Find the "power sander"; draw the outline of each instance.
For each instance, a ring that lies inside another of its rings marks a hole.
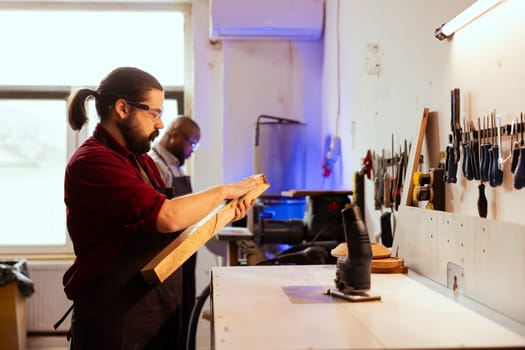
[[[371,286],[371,266],[373,255],[369,237],[361,215],[360,209],[356,204],[352,204],[341,211],[343,225],[348,251],[348,256],[337,258],[336,268],[335,289],[330,289],[328,293],[333,296],[342,298],[349,301],[359,301],[380,300],[380,296],[367,294]]]

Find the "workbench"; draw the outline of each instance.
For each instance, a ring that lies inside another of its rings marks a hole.
[[[212,282],[211,301],[212,322],[211,329],[211,345],[214,350],[241,349],[387,349],[425,349],[525,347],[525,325],[512,320],[441,285],[411,271],[407,274],[371,274],[371,293],[382,297],[379,301],[358,302],[352,303],[326,294],[327,289],[334,287],[335,265],[283,265],[279,266],[213,267],[211,275]]]

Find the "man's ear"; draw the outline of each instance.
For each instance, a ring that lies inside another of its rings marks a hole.
[[[170,132],[170,138],[174,139],[179,135],[181,134],[175,129],[172,129]]]
[[[114,108],[114,109],[117,114],[121,119],[125,119],[128,116],[129,112],[129,106],[125,101],[124,99],[118,99],[115,101]]]

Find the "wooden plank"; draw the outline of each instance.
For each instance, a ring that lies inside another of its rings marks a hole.
[[[419,162],[420,154],[421,156],[422,145],[428,120],[429,112],[429,108],[424,108],[422,117],[419,129],[418,137],[416,145],[413,151],[410,151],[410,155],[409,160],[407,165],[407,169],[404,187],[402,194],[401,205],[405,204],[409,206],[413,206],[413,192],[414,188],[413,177],[414,173],[418,171]]]
[[[387,258],[391,256],[390,250],[383,245],[373,242],[370,243],[372,249],[373,259],[382,259]],[[346,242],[343,242],[331,250],[331,255],[335,257],[344,257],[348,255],[348,247]]]
[[[239,199],[229,201],[220,205],[204,218],[197,223],[189,227],[185,230],[171,243],[165,248],[144,267],[141,271],[143,278],[150,283],[158,283],[162,282],[174,272],[190,257],[221,229],[235,217],[235,211],[238,201],[246,199],[251,200],[256,198],[269,188],[269,184],[263,174],[253,175],[258,181],[258,186]]]
[[[381,273],[388,274],[401,273],[405,274],[408,273],[408,267],[404,266],[401,266],[392,268],[388,267],[386,268],[382,267],[378,267],[372,266],[371,271],[373,273]]]

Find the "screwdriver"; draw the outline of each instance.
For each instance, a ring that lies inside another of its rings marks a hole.
[[[384,206],[387,208],[391,208],[392,204],[392,177],[389,172],[387,167],[385,171],[384,184]],[[389,166],[392,168],[394,161],[394,134],[392,134],[391,141],[391,156],[390,163],[389,165],[387,161],[387,166]]]
[[[487,217],[487,199],[485,195],[485,186],[483,182],[483,179],[481,178],[479,187],[478,188],[479,193],[477,205],[478,209],[478,213],[480,217],[485,218]],[[481,124],[479,116],[478,118],[478,147],[480,147],[479,153],[481,154],[481,144],[480,140],[481,130]]]
[[[463,120],[463,125],[465,132],[465,134],[463,138],[464,142],[462,144],[463,156],[463,160],[461,168],[462,168],[462,173],[464,177],[468,179],[468,168],[467,149],[468,139],[466,126],[465,121],[465,117]]]
[[[513,173],[514,173],[519,159],[519,155],[520,149],[519,151],[520,146],[519,142],[516,137],[516,139],[515,140],[516,130],[516,122],[514,119],[512,122],[511,133],[512,137],[511,135],[512,142],[511,140],[512,150],[511,171]]]
[[[373,164],[374,180],[374,209],[376,210],[380,210],[382,204],[380,196],[380,175],[380,164],[379,157],[374,151],[373,156],[373,160],[374,166]]]
[[[497,144],[493,148],[493,168],[492,173],[494,186],[498,186],[502,184],[503,176],[503,164],[504,162],[502,157],[501,144],[501,137],[500,116],[494,116],[496,121],[497,137]]]
[[[455,155],[453,141],[453,135],[449,133],[449,145],[447,145],[446,150],[446,158],[445,162],[446,166],[445,171],[446,169],[446,179],[445,179],[447,183],[456,183],[457,181],[457,176],[456,178],[457,170],[457,162],[455,158]]]
[[[497,186],[495,180],[495,167],[497,167],[497,159],[494,155],[494,151],[496,146],[494,138],[495,138],[495,133],[494,126],[495,122],[494,117],[494,112],[492,112],[490,117],[491,123],[491,142],[492,146],[491,147],[488,151],[489,157],[489,183],[491,187],[495,187]]]
[[[524,127],[523,118],[523,112],[520,117],[520,122],[519,126],[521,134],[521,142],[519,158],[518,164],[515,170],[514,177],[514,189],[521,189],[525,184],[525,147],[523,137],[523,131]]]
[[[489,150],[491,146],[489,140],[487,143],[488,137],[487,118],[488,117],[484,116],[483,125],[484,123],[484,140],[481,146],[480,151],[480,177],[482,181],[489,181]]]
[[[479,127],[476,133],[477,134],[477,138],[474,137],[474,134],[475,126],[472,120],[469,121],[469,125],[471,132],[471,139],[470,144],[471,154],[473,175],[474,179],[478,180],[480,179],[479,160]]]
[[[400,204],[401,196],[401,192],[403,188],[403,176],[405,165],[405,157],[402,153],[400,148],[399,159],[400,157],[399,162],[397,176],[394,193],[393,194],[393,200],[394,202],[395,210],[398,210]]]
[[[466,132],[465,135],[465,141],[463,144],[463,151],[464,155],[463,160],[463,173],[467,180],[474,180],[474,170],[472,150],[471,148],[470,131],[467,127],[466,121],[464,127]]]
[[[385,208],[390,208],[391,204],[391,178],[388,169],[388,162],[386,158],[384,156],[384,148],[383,151],[383,189],[382,193],[383,197],[383,201],[382,201]]]

